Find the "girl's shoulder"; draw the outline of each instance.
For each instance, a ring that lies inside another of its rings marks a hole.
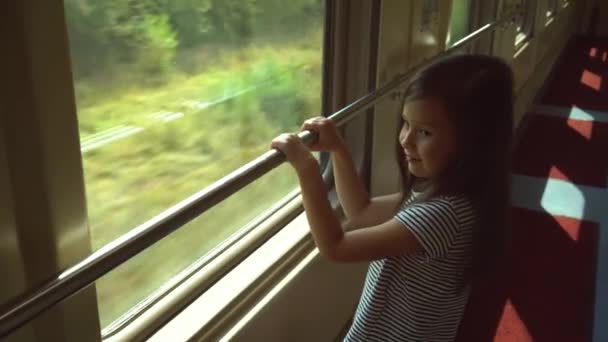
[[[393,218],[403,224],[412,232],[427,254],[432,257],[442,257],[448,255],[455,245],[462,246],[461,242],[466,241],[471,237],[476,225],[477,217],[473,202],[467,195],[437,195],[403,207]]]
[[[470,218],[473,216],[477,217],[480,213],[479,210],[479,206],[477,202],[472,198],[468,195],[464,194],[450,194],[448,195],[437,196],[437,200],[442,202],[449,206],[454,212],[459,219]]]
[[[473,199],[469,195],[465,194],[445,194],[443,195],[439,195],[433,198],[430,199],[432,200],[443,201],[451,203],[457,205],[468,205],[473,206],[475,203]]]
[[[438,195],[428,199],[425,201],[420,203],[421,206],[439,206],[451,212],[459,218],[466,217],[473,215],[477,216],[479,212],[478,207],[479,207],[475,200],[468,195],[464,194],[444,194],[442,195]]]

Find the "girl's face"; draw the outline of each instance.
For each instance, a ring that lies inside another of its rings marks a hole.
[[[410,173],[417,177],[432,179],[438,177],[447,166],[454,161],[457,156],[457,144],[456,133],[448,113],[440,103],[432,98],[423,98],[406,103],[402,115],[404,123],[399,136],[399,142],[404,151]]]

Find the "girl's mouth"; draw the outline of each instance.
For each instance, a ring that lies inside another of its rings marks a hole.
[[[410,162],[420,162],[421,160],[422,159],[412,157],[406,154],[405,156],[407,161]]]

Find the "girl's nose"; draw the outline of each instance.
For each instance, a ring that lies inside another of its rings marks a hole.
[[[401,144],[402,146],[406,147],[406,146],[410,147],[414,146],[413,141],[413,137],[411,132],[407,132],[402,135]]]

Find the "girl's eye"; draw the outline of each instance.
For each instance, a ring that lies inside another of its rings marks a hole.
[[[427,137],[431,135],[431,134],[428,130],[420,129],[419,132],[421,135]]]

